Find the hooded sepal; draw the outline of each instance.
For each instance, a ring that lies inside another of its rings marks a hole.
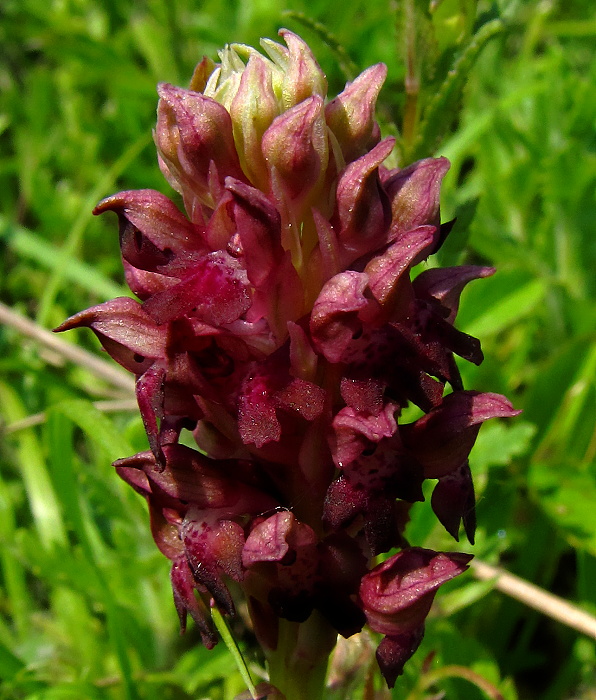
[[[116,212],[119,220],[121,253],[124,259],[133,266],[148,271],[162,271],[174,256],[194,256],[205,249],[202,228],[188,220],[168,197],[154,190],[123,191],[104,199],[93,210],[94,216],[110,211]]]
[[[442,316],[445,321],[452,324],[456,317],[459,306],[460,295],[467,284],[472,280],[488,277],[495,273],[495,268],[470,265],[446,268],[435,268],[422,271],[412,283],[417,298],[438,304],[443,311]]]
[[[269,169],[272,191],[279,208],[286,214],[287,223],[296,223],[304,212],[306,203],[318,190],[326,171],[329,155],[322,97],[314,95],[301,102],[277,117],[263,135],[262,152]]]
[[[381,563],[364,576],[361,582],[359,593],[360,603],[367,617],[368,623],[373,630],[389,636],[417,629],[424,622],[439,586],[465,571],[472,556],[467,554],[436,552],[427,549],[412,547],[401,551]]]
[[[283,52],[278,53],[277,56],[284,56],[280,62],[285,74],[281,89],[281,102],[286,111],[314,94],[324,98],[327,93],[327,80],[310,48],[302,38],[287,29],[280,29],[279,34],[284,40],[288,48],[284,50],[278,43],[277,45]],[[263,45],[266,50],[273,43],[263,41]],[[275,54],[270,54],[275,62]]]
[[[156,462],[161,468],[165,468],[165,457],[161,448],[160,439],[160,425],[164,420],[164,395],[166,372],[159,364],[155,363],[142,375],[136,381],[135,390],[137,401],[150,446]]]
[[[429,158],[418,161],[401,170],[389,173],[383,184],[390,201],[392,216],[391,228],[394,236],[422,225],[434,225],[437,231],[435,243],[440,235],[440,188],[442,180],[451,165],[445,157],[440,158]],[[414,262],[419,262],[434,250],[434,245],[430,245]]]
[[[348,163],[360,157],[374,146],[378,140],[374,114],[378,95],[387,75],[387,67],[383,64],[377,64],[368,68],[352,82],[346,85],[345,90],[325,106],[325,115],[327,124],[333,133],[340,146],[345,162]]]
[[[280,112],[280,106],[273,87],[273,74],[271,62],[256,52],[251,54],[241,77],[237,92],[230,105],[230,113],[232,120],[234,137],[242,168],[253,185],[264,191],[269,190],[269,176],[266,159],[261,147],[263,135]]]
[[[220,193],[215,186],[222,187],[226,176],[244,179],[235,146],[230,115],[223,105],[214,100],[199,93],[162,83],[157,87],[160,98],[155,137],[163,173],[174,189],[183,195],[187,211],[192,212],[195,198],[199,203],[212,208]]]
[[[379,248],[389,240],[388,227],[391,218],[391,212],[388,199],[379,179],[379,167],[392,151],[396,140],[390,136],[382,141],[366,154],[349,164],[341,174],[337,185],[336,200],[336,209],[334,226],[337,231],[342,266],[346,267],[358,258]]]

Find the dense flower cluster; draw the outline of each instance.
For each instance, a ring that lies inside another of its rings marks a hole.
[[[438,190],[450,163],[444,158],[422,160],[400,170],[382,165],[395,146],[392,138],[381,139],[373,108],[387,71],[381,63],[366,70],[337,97],[326,103],[327,81],[306,44],[292,32],[282,30],[286,46],[264,39],[264,54],[237,44],[222,50],[220,65],[205,58],[196,68],[189,91],[162,83],[155,136],[162,173],[182,198],[187,216],[165,195],[149,190],[123,192],[101,201],[94,213],[115,212],[119,219],[122,256],[128,284],[140,301],[121,297],[74,315],[59,330],[90,326],[111,356],[137,377],[136,391],[151,450],[116,462],[117,473],[148,500],[154,541],[172,563],[171,580],[182,627],[191,613],[208,648],[216,643],[208,609],[211,600],[230,616],[236,610],[230,588],[244,591],[257,637],[265,649],[276,649],[279,617],[302,623],[317,609],[332,629],[347,637],[367,625],[384,636],[376,655],[390,686],[422,639],[424,621],[438,586],[465,570],[469,556],[410,547],[403,536],[411,503],[422,500],[422,481],[436,479],[431,508],[456,539],[462,522],[469,539],[474,535],[474,492],[467,458],[481,424],[489,418],[516,414],[504,396],[464,390],[453,353],[478,365],[483,359],[478,341],[454,328],[460,293],[469,281],[492,274],[493,269],[473,266],[425,270],[412,281],[409,270],[439,248],[450,228],[440,223]],[[418,421],[400,424],[401,411],[412,403],[424,412]],[[182,428],[193,431],[198,451],[178,443]],[[400,551],[371,569],[373,558],[394,548]]]

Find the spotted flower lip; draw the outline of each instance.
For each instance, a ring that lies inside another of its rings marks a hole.
[[[245,597],[257,637],[269,658],[299,659],[286,675],[296,683],[324,660],[337,633],[350,637],[366,624],[385,637],[376,651],[380,669],[391,687],[422,639],[425,619],[439,585],[466,570],[470,555],[435,552],[409,545],[404,535],[412,503],[423,500],[423,480],[437,479],[430,505],[447,531],[457,539],[461,525],[472,542],[475,528],[474,491],[468,457],[483,421],[518,415],[506,397],[464,389],[455,356],[479,365],[484,357],[478,340],[454,328],[460,297],[467,284],[495,273],[490,267],[427,268],[412,279],[413,268],[439,249],[451,229],[440,218],[440,186],[450,166],[447,158],[426,158],[400,169],[384,166],[396,140],[382,137],[373,113],[387,70],[381,63],[367,69],[333,99],[327,99],[327,79],[306,43],[292,31],[280,30],[284,44],[262,40],[263,52],[235,43],[221,50],[218,64],[205,57],[196,68],[189,90],[160,83],[155,136],[159,166],[184,207],[155,190],[124,191],[100,201],[93,213],[114,212],[118,217],[121,253],[127,282],[138,300],[121,297],[75,314],[55,330],[90,327],[106,351],[136,377],[136,394],[150,450],[116,461],[116,472],[147,501],[155,543],[172,564],[171,583],[182,630],[191,615],[208,649],[218,641],[208,613],[212,604],[233,616],[239,590]],[[285,623],[317,626],[307,649],[283,651]],[[402,412],[414,403],[423,417],[406,424]],[[400,550],[375,567],[372,559],[395,548]]]

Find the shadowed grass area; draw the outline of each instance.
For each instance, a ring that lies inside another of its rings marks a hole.
[[[461,366],[466,386],[505,393],[525,412],[518,420],[485,426],[471,457],[478,496],[479,532],[473,552],[596,614],[596,277],[596,181],[594,20],[591,0],[568,2],[478,2],[451,0],[429,4],[418,1],[357,0],[342,7],[327,1],[253,0],[228,3],[155,0],[4,0],[0,9],[0,277],[2,302],[50,329],[72,313],[124,293],[115,221],[92,218],[91,210],[99,199],[120,189],[154,188],[173,195],[158,170],[152,138],[159,80],[187,86],[196,61],[232,41],[254,44],[285,26],[305,36],[320,61],[335,95],[355,72],[382,60],[390,71],[378,105],[383,131],[399,136],[395,157],[401,165],[426,155],[447,155],[453,164],[444,184],[443,219],[458,218],[447,244],[428,265],[487,264],[498,268],[496,276],[474,283],[464,294],[457,327],[481,338],[486,359],[481,367]],[[223,643],[207,653],[193,626],[181,639],[169,585],[168,563],[152,542],[144,501],[114,475],[111,461],[147,448],[141,419],[133,412],[102,413],[91,402],[128,395],[7,324],[0,328],[0,417],[6,430],[0,449],[0,699],[231,699],[247,688]],[[416,700],[437,697],[470,700],[492,697],[550,700],[595,697],[595,642],[506,597],[470,575],[445,586],[421,647],[391,694],[374,696]],[[437,549],[458,549],[426,506],[414,506],[408,533],[414,543]],[[252,636],[239,619],[230,625],[255,681],[262,671]],[[366,678],[366,665],[345,694],[329,689],[329,700],[371,699],[381,680]],[[92,334],[75,333],[68,340],[99,354]],[[42,425],[19,424],[27,416],[45,412]],[[416,77],[416,89],[403,90],[407,78]]]

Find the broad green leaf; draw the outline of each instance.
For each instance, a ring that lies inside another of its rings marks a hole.
[[[593,404],[594,388],[594,364],[596,360],[596,347],[589,337],[577,337],[564,346],[540,368],[537,379],[529,390],[524,410],[524,418],[538,426],[537,438],[543,449],[551,453],[554,448],[559,458],[564,456],[569,449],[576,451],[577,441],[581,439],[580,445],[584,445],[592,439],[594,423],[584,418],[591,412],[585,410],[586,402],[589,407]]]
[[[592,612],[596,611],[596,589],[593,582],[596,581],[596,556],[583,550],[577,552],[578,584],[577,583],[578,597],[580,601],[592,604]]]
[[[470,460],[475,470],[483,471],[491,466],[507,466],[513,458],[525,455],[529,448],[536,429],[532,424],[525,422],[521,418],[515,421],[507,422],[491,422],[483,426],[470,455]]]
[[[516,271],[510,273],[498,272],[495,276],[483,280],[466,291],[466,295],[458,321],[458,327],[470,335],[481,338],[496,334],[524,318],[534,310],[543,300],[546,290],[546,283],[540,279],[529,279],[525,273]]]
[[[492,591],[494,587],[493,581],[472,581],[459,586],[459,587],[452,591],[441,593],[437,601],[438,609],[446,616],[451,615],[465,608],[478,602]]]
[[[588,551],[592,556],[596,556],[596,513],[594,507],[596,500],[596,479],[593,473],[578,471],[576,464],[563,462],[552,464],[542,462],[531,465],[528,474],[529,487],[536,501],[556,524],[571,546]]]

